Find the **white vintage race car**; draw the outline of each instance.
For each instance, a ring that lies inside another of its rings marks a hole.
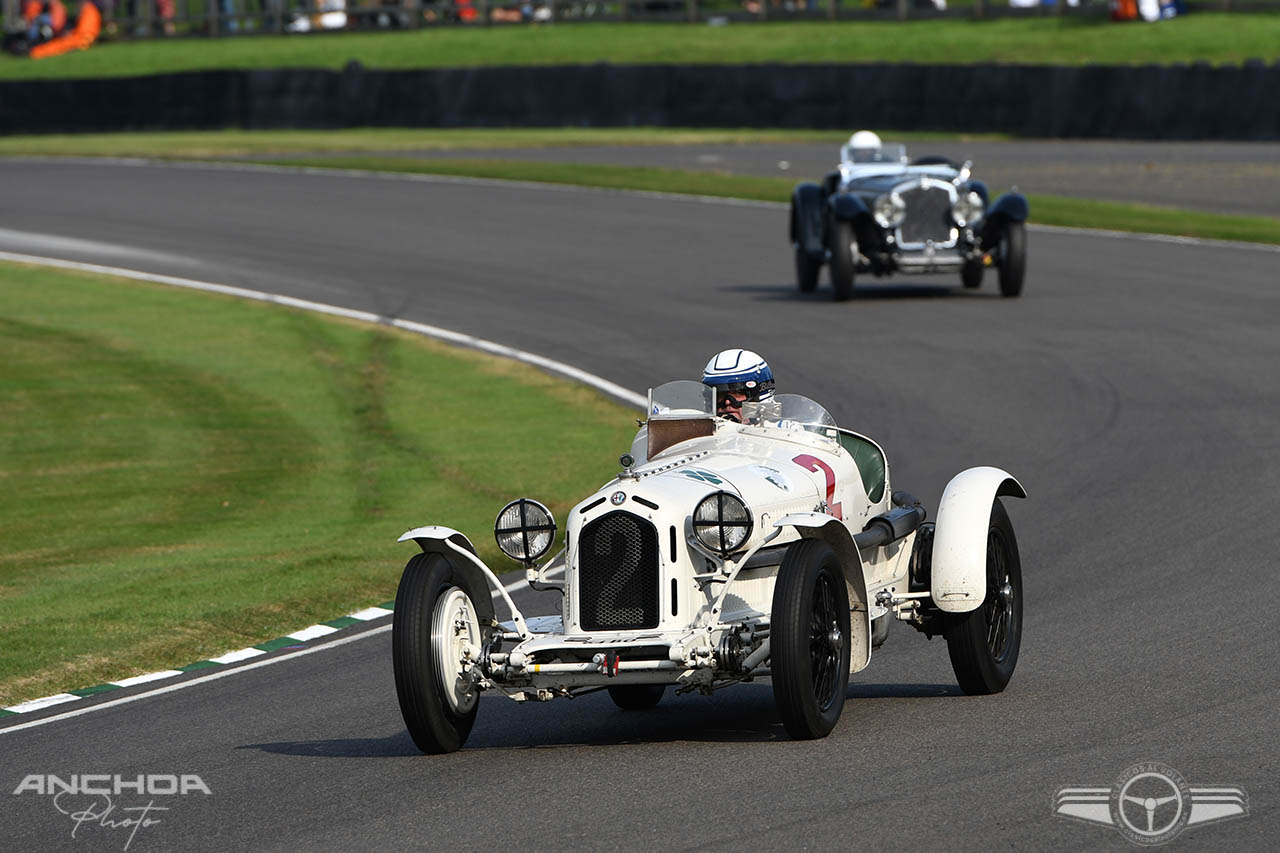
[[[526,618],[463,533],[441,526],[416,527],[401,536],[422,548],[404,569],[395,604],[393,631],[394,672],[399,704],[413,741],[426,753],[454,752],[467,740],[482,692],[499,693],[518,701],[543,701],[605,689],[621,709],[651,708],[669,687],[708,694],[722,687],[769,675],[780,718],[793,738],[819,738],[830,732],[841,714],[850,674],[866,667],[894,620],[945,638],[958,682],[967,694],[999,693],[1013,674],[1019,651],[1022,618],[1020,562],[1014,532],[999,497],[1026,497],[1022,485],[996,467],[968,468],[947,484],[934,523],[913,496],[891,488],[887,460],[875,441],[837,426],[822,405],[794,394],[743,406],[743,424],[714,417],[714,391],[700,382],[678,381],[650,391],[648,415],[617,477],[571,509],[562,552],[540,563],[556,542],[557,525],[544,505],[529,499],[514,500],[499,513],[494,532],[502,552],[524,563],[530,586],[562,592],[559,615]]]

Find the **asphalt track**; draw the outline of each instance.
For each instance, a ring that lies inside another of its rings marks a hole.
[[[1278,689],[1274,520],[1280,513],[1279,251],[1042,229],[1031,231],[1028,282],[1021,300],[961,291],[937,276],[861,283],[857,298],[840,306],[793,288],[782,208],[574,189],[167,166],[1,162],[0,248],[201,278],[412,319],[496,340],[583,367],[630,388],[695,374],[710,354],[726,346],[747,345],[768,356],[784,389],[824,400],[839,422],[878,437],[889,452],[893,481],[934,505],[950,475],[973,464],[999,464],[1019,476],[1031,499],[1007,502],[1022,549],[1026,609],[1023,653],[1009,690],[993,698],[959,696],[944,647],[900,626],[852,684],[840,726],[822,742],[791,742],[780,728],[766,683],[703,697],[670,697],[654,712],[619,713],[603,695],[531,707],[486,698],[467,748],[449,757],[419,756],[405,733],[395,701],[387,631],[240,673],[0,736],[0,820],[6,849],[121,849],[126,830],[74,825],[45,797],[9,794],[27,773],[197,773],[213,793],[169,799],[162,823],[140,830],[129,850],[354,848],[561,849],[1129,848],[1117,832],[1052,816],[1052,797],[1060,786],[1106,786],[1138,760],[1169,764],[1192,785],[1241,785],[1251,797],[1248,817],[1185,830],[1178,848],[1272,848],[1280,830],[1276,805]],[[387,543],[389,591],[409,548]],[[405,526],[449,520],[405,517]],[[18,721],[57,717],[56,708]]]
[[[1024,192],[1124,202],[1135,202],[1231,214],[1280,216],[1280,145],[1270,142],[1152,142],[1092,140],[972,141],[944,140],[908,142],[910,156],[941,155],[958,162],[973,161],[974,174],[996,191],[1015,186]],[[815,181],[836,167],[838,148],[830,143],[734,144],[551,147],[544,148],[401,152],[404,156],[485,158],[615,165],[639,165],[688,170],[782,177]]]

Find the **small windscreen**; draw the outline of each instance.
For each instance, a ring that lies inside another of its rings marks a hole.
[[[714,433],[714,420],[709,417],[688,417],[686,418],[664,418],[660,419],[650,418],[647,424],[648,438],[648,447],[647,458],[651,459],[676,444],[695,438],[710,436]]]
[[[841,147],[841,158],[843,162],[859,164],[905,164],[907,160],[905,144],[896,143],[887,143],[878,148],[856,148],[847,144]]]
[[[713,389],[703,383],[687,380],[678,380],[666,383],[650,390],[648,412],[650,416],[696,414],[715,415],[715,403]]]

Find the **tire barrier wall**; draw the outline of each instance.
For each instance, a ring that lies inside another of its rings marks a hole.
[[[855,126],[948,132],[999,132],[1032,137],[1280,140],[1280,114],[1274,96],[1280,89],[1280,65],[1251,62],[1239,67],[1213,67],[1206,64],[1128,67],[1094,66],[936,66],[911,64],[614,66],[606,65],[377,71],[353,63],[343,70],[211,71],[131,78],[0,83],[0,133],[241,128],[588,126],[628,126],[849,128]]]

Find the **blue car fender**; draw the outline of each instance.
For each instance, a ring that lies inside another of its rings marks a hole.
[[[985,211],[990,209],[990,199],[988,187],[983,181],[977,180],[971,180],[965,185],[965,189],[975,192],[980,196]]]
[[[814,183],[799,183],[793,190],[791,201],[789,237],[792,243],[812,254],[819,255],[825,253],[824,238],[824,203],[825,195],[821,187]]]
[[[871,214],[863,201],[857,196],[846,193],[838,193],[830,197],[829,204],[831,214],[834,219],[855,222],[863,218],[870,218]]]
[[[984,249],[993,245],[998,241],[1000,232],[1006,222],[1025,223],[1029,215],[1029,203],[1026,197],[1018,192],[1007,192],[997,198],[987,211],[981,233],[981,244]]]

